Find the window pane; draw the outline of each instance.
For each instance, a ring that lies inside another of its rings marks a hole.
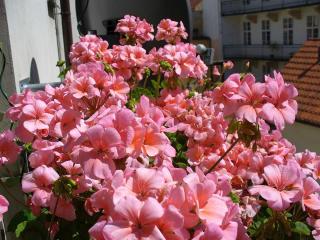
[[[288,41],[289,39],[288,44],[291,45],[293,44],[293,30],[289,30],[288,35],[289,38]]]
[[[307,29],[307,38],[308,40],[312,38],[312,29]]]
[[[313,36],[314,38],[318,38],[318,28],[315,28],[313,31]]]
[[[287,45],[288,44],[287,40],[288,38],[287,31],[284,31],[283,34],[283,44]]]
[[[283,21],[283,27],[286,28],[287,28],[288,24],[287,23],[287,18],[284,18]]]
[[[288,28],[292,28],[293,26],[293,20],[294,19],[290,18],[288,20]]]
[[[317,16],[313,16],[313,26],[318,26],[318,17]]]
[[[307,27],[312,27],[313,19],[313,17],[312,16],[308,16],[307,19]]]

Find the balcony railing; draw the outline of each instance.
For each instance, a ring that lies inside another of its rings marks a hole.
[[[252,0],[248,1],[240,0],[222,0],[221,5],[221,12],[223,16],[232,15],[244,14],[248,13],[252,13],[264,11],[270,11],[279,9],[292,8],[296,7],[312,5],[315,4],[320,3],[320,0],[271,0],[267,1],[263,0]]]
[[[287,60],[292,57],[293,54],[298,51],[298,49],[303,45],[276,45],[272,44],[274,45],[224,45],[223,48],[224,58],[227,59],[263,59],[270,60],[268,59],[281,60]]]

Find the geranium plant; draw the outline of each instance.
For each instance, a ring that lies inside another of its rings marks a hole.
[[[207,67],[196,53],[195,45],[183,42],[187,35],[183,24],[167,19],[160,21],[154,39],[167,42],[164,46],[147,51],[141,45],[154,38],[152,25],[134,16],[126,16],[118,24],[116,29],[120,34],[120,45],[109,46],[107,42],[93,35],[82,36],[80,41],[72,45],[70,56],[71,67],[60,73],[65,76],[64,82],[57,88],[47,85],[44,91],[32,92],[28,90],[10,97],[10,107],[5,115],[13,122],[15,127],[0,134],[1,163],[4,168],[20,159],[24,162],[22,184],[22,190],[25,194],[24,210],[16,215],[7,228],[22,239],[93,239],[97,240],[166,239],[178,240],[235,239],[320,239],[320,203],[319,194],[320,158],[313,152],[296,153],[295,146],[283,137],[281,133],[286,124],[294,123],[298,103],[294,99],[298,93],[293,85],[285,83],[280,73],[265,77],[264,81],[258,82],[251,73],[232,74],[223,83],[217,84],[207,77]],[[0,197],[0,214],[8,209],[8,201]],[[222,71],[233,67],[233,62],[227,61]],[[214,77],[220,75],[218,69],[214,67]]]

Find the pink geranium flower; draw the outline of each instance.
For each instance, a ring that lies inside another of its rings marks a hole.
[[[159,42],[159,40],[164,40],[169,43],[173,44],[178,43],[182,40],[180,39],[186,39],[188,35],[184,26],[182,22],[180,20],[180,26],[178,26],[179,22],[173,21],[169,19],[164,19],[162,20],[161,20],[157,27],[157,31],[156,38]]]
[[[153,198],[149,198],[143,202],[134,197],[129,195],[124,197],[114,208],[115,214],[116,214],[112,222],[108,222],[103,229],[103,236],[107,239],[165,239],[157,226],[157,224],[163,215],[164,211],[161,205]]]
[[[46,112],[47,104],[41,100],[36,100],[33,104],[29,104],[23,107],[22,111],[24,115],[26,120],[24,121],[23,125],[30,133],[37,134],[37,131],[47,131],[49,128],[49,124],[52,118],[52,114]]]
[[[231,61],[229,60],[223,63],[223,68],[227,70],[229,70],[233,68],[234,67],[234,63]]]
[[[0,134],[0,164],[14,163],[16,161],[21,150],[21,149],[14,141],[14,133],[8,130],[7,130]]]
[[[215,65],[213,68],[212,74],[215,76],[221,76],[221,74],[217,66]]]
[[[135,169],[131,175],[127,180],[125,186],[121,186],[115,190],[114,201],[117,202],[123,197],[121,196],[131,195],[136,197],[140,200],[144,200],[150,197],[156,197],[160,195],[162,191],[165,186],[165,178],[161,172],[154,169],[142,168]]]
[[[33,171],[25,175],[22,181],[22,190],[27,193],[33,193],[31,200],[33,204],[33,205],[37,206],[48,207],[49,205],[49,201],[52,194],[51,188],[53,183],[59,178],[58,174],[53,168],[45,166],[46,165],[42,165],[38,167]]]
[[[162,152],[171,157],[175,156],[175,149],[170,145],[170,141],[169,140],[164,134],[165,133],[158,132],[156,128],[152,126],[151,126],[146,129],[146,131],[144,141],[142,148],[142,151],[145,155],[153,157],[157,155]]]
[[[154,37],[152,33],[154,30],[152,25],[148,23],[145,19],[142,20],[138,17],[133,16],[129,15],[125,15],[123,19],[119,20],[115,31],[120,33],[123,35],[119,42],[122,44],[142,44],[148,41],[152,41]]]
[[[295,116],[297,113],[297,103],[294,99],[298,94],[297,89],[292,85],[286,84],[283,79],[282,75],[280,73],[274,72],[274,78],[267,76],[265,80],[266,82],[266,93],[268,97],[268,101],[262,108],[262,113],[265,119],[274,123],[278,129],[282,130],[286,122],[290,124],[294,124]]]
[[[247,74],[242,81],[238,91],[238,94],[234,96],[236,96],[236,100],[238,100],[240,105],[236,111],[235,114],[236,117],[241,119],[245,119],[249,121],[250,122],[257,122],[257,118],[261,110],[265,91],[265,85],[262,83],[255,83],[255,79],[253,75],[249,74]]]
[[[3,214],[7,212],[8,210],[9,203],[7,199],[4,196],[0,195],[0,220],[4,219],[3,218]]]
[[[308,208],[316,211],[320,210],[320,196],[319,198],[320,187],[318,183],[311,177],[306,177],[308,178],[304,179],[303,186],[303,193],[302,206],[304,210],[306,206]]]
[[[157,226],[161,232],[165,239],[176,240],[180,240],[189,239],[190,235],[188,231],[184,228],[184,218],[177,208],[172,205],[170,205],[165,209],[164,213]]]
[[[51,195],[50,203],[49,204],[50,212],[56,216],[67,220],[70,221],[72,221],[76,219],[76,216],[75,209],[71,202],[63,198],[57,198],[53,195]]]
[[[290,205],[290,204],[301,200],[302,194],[301,172],[296,163],[290,162],[286,165],[279,165],[273,164],[269,165],[264,168],[264,177],[268,185],[257,185],[250,188],[249,191],[252,195],[258,194],[265,199],[266,199],[269,207],[275,210],[280,211],[287,209]]]

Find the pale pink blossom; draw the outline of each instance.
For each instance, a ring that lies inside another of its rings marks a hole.
[[[249,189],[249,192],[254,195],[259,194],[265,199],[266,199],[269,207],[275,210],[280,211],[287,209],[290,205],[290,204],[301,200],[302,194],[301,177],[301,173],[299,169],[296,164],[292,163],[288,163],[287,165],[277,165],[273,164],[269,165],[264,168],[264,177],[268,185],[256,185]]]
[[[153,198],[149,198],[143,202],[140,201],[134,197],[130,196],[126,196],[115,206],[114,210],[117,217],[115,217],[113,221],[106,224],[103,229],[103,236],[107,239],[165,239],[157,226],[158,221],[160,220],[164,213],[162,206]]]
[[[22,111],[24,115],[25,119],[23,125],[28,132],[35,134],[36,134],[43,131],[45,131],[47,136],[47,132],[49,128],[49,124],[52,118],[52,114],[46,112],[47,104],[44,102],[40,100],[36,100],[33,104],[29,104],[23,107]]]
[[[297,103],[294,99],[298,94],[297,89],[293,85],[285,83],[281,74],[274,71],[274,78],[267,76],[265,80],[266,82],[266,91],[268,98],[268,102],[263,105],[262,109],[262,113],[265,119],[274,123],[278,129],[283,129],[286,123],[293,124],[295,117],[297,113]]]
[[[18,158],[19,153],[21,152],[21,148],[16,144],[14,140],[15,136],[13,132],[9,130],[7,130],[0,134],[0,164],[10,164],[15,162]]]
[[[57,198],[53,195],[51,195],[50,203],[49,204],[50,212],[56,216],[64,219],[70,221],[72,221],[76,219],[76,216],[75,209],[71,202],[63,198]]]
[[[51,189],[52,185],[59,177],[58,173],[52,168],[44,165],[42,165],[38,167],[33,171],[25,175],[22,181],[22,190],[27,193],[33,193],[33,195],[31,199],[32,203],[36,206],[48,207],[49,203],[52,193]]]
[[[148,41],[152,41],[154,37],[152,33],[154,30],[152,25],[148,23],[145,19],[142,20],[138,17],[133,16],[129,15],[125,15],[124,18],[119,20],[116,28],[115,31],[121,33],[122,36],[120,40],[120,43],[124,45],[127,44],[142,44]]]
[[[8,201],[4,196],[0,195],[0,220],[4,219],[3,218],[3,214],[7,212],[8,211],[9,203]]]
[[[157,31],[156,38],[159,42],[159,40],[164,40],[169,43],[176,44],[174,43],[179,43],[182,39],[186,39],[188,35],[184,26],[182,22],[179,23],[175,21],[173,21],[169,19],[164,19],[162,20],[161,20],[157,27]]]
[[[304,194],[303,192],[302,206],[304,210],[306,207],[313,210],[317,211],[320,210],[320,196],[319,198],[320,187],[318,183],[311,177],[308,177],[304,179],[303,186]]]

